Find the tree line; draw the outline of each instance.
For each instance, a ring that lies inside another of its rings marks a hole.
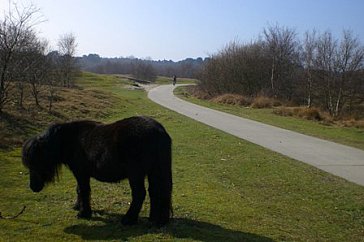
[[[210,57],[203,67],[200,78],[200,88],[204,90],[213,96],[228,93],[234,93],[253,97],[261,95],[273,97],[294,102],[299,105],[314,106],[319,107],[329,112],[333,117],[337,117],[344,113],[354,113],[363,108],[364,96],[364,46],[351,31],[345,30],[340,38],[335,38],[330,31],[320,32],[314,30],[305,32],[304,38],[300,39],[294,29],[277,25],[265,28],[260,39],[246,44],[242,44],[234,41]]]
[[[58,41],[58,50],[52,50],[49,46],[48,41],[39,37],[36,31],[36,26],[42,22],[38,9],[33,5],[19,9],[15,4],[12,9],[8,11],[0,21],[0,115],[8,102],[15,102],[21,109],[24,106],[25,90],[29,90],[36,106],[40,106],[39,99],[42,92],[46,93],[48,100],[48,109],[51,111],[56,92],[60,86],[72,87],[78,69],[74,57],[77,45],[74,34],[66,34],[61,36]]]
[[[91,54],[76,58],[82,70],[88,71],[100,74],[132,74],[136,78],[150,81],[154,81],[157,75],[162,76],[171,76],[175,75],[179,77],[196,78],[200,72],[206,59],[198,58],[194,59],[190,58],[176,62],[169,60],[160,60],[156,61],[149,58],[141,59],[133,57],[107,58],[103,58],[96,54]]]

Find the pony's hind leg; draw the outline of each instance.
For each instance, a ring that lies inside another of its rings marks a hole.
[[[130,206],[129,209],[124,217],[123,216],[122,223],[125,225],[132,225],[137,223],[139,214],[140,211],[146,195],[146,193],[144,181],[144,175],[138,174],[140,175],[135,175],[130,177],[129,179],[129,183],[131,188],[132,196],[132,201]]]
[[[158,220],[158,215],[160,212],[160,205],[158,202],[159,192],[157,188],[157,181],[155,180],[155,176],[153,176],[149,174],[148,177],[148,183],[149,187],[148,189],[150,200],[150,208],[149,221],[153,223],[156,223]]]
[[[170,213],[172,209],[171,204],[171,194],[172,186],[171,179],[168,174],[164,174],[153,173],[148,175],[148,180],[149,186],[148,190],[150,199],[150,210],[149,221],[153,223],[154,225],[158,226],[162,226],[168,223],[170,217]],[[165,175],[169,176],[164,177]]]
[[[149,220],[155,225],[159,227],[163,226],[168,223],[172,214],[172,189],[173,185],[172,181],[171,158],[171,146],[169,140],[165,140],[160,147],[158,147],[159,152],[157,157],[151,163],[153,164],[152,168],[148,172],[148,180],[149,186],[148,190],[151,203]]]

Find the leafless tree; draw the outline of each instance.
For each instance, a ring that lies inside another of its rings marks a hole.
[[[275,25],[264,29],[263,32],[264,35],[268,53],[271,59],[271,74],[270,78],[271,86],[272,93],[276,96],[280,94],[286,97],[290,97],[292,93],[292,74],[295,66],[298,62],[298,42],[296,36],[296,32],[292,29]]]
[[[77,45],[75,35],[71,33],[69,33],[61,36],[58,41],[58,50],[61,56],[60,65],[61,75],[62,73],[63,85],[66,87],[70,87],[74,85],[74,80],[78,69],[77,68],[75,57]]]
[[[316,31],[314,30],[311,32],[306,32],[305,35],[302,47],[302,62],[304,69],[306,82],[305,89],[306,90],[305,97],[307,104],[308,108],[312,106],[313,90],[313,75],[314,63],[316,58],[317,50],[317,46]]]
[[[232,41],[225,48],[221,50],[216,54],[211,56],[209,60],[205,65],[201,75],[201,86],[212,95],[216,95],[226,93],[233,93],[251,96],[255,96],[263,90],[265,90],[269,88],[267,81],[269,78],[269,60],[266,54],[264,44],[260,41],[253,42],[248,44],[241,44],[236,41]]]
[[[155,81],[157,75],[152,65],[146,60],[141,60],[137,59],[133,61],[133,65],[132,74],[134,77],[135,78],[143,80],[151,81]]]
[[[41,22],[39,16],[39,10],[33,4],[20,10],[15,4],[14,7],[10,9],[8,13],[5,14],[4,18],[0,20],[0,113],[1,113],[5,105],[9,100],[9,92],[10,84],[14,75],[14,71],[20,71],[16,69],[17,61],[15,57],[27,46],[32,43],[34,35],[33,28],[35,25]]]
[[[45,41],[37,41],[32,50],[27,55],[29,59],[29,65],[30,67],[27,73],[27,80],[30,85],[31,95],[33,96],[36,106],[40,106],[39,100],[39,96],[42,90],[47,82],[48,77],[49,69],[47,61],[46,52],[48,43]]]
[[[46,57],[47,69],[47,76],[46,83],[48,95],[48,111],[51,112],[53,111],[53,105],[56,94],[58,91],[60,86],[62,86],[60,69],[59,60],[60,62],[59,53],[55,51],[53,51],[48,53]]]
[[[342,109],[346,104],[349,100],[349,105],[351,106],[357,97],[362,98],[364,94],[357,91],[362,90],[364,84],[357,74],[363,69],[364,59],[364,46],[361,45],[358,38],[353,36],[352,32],[344,29],[343,35],[337,50],[336,55],[336,65],[338,69],[339,77],[335,87],[336,95],[335,103],[333,112],[336,117],[341,113]]]
[[[19,98],[18,99],[18,103],[21,108],[23,107],[23,101],[25,97],[25,90],[29,81],[29,77],[31,72],[33,72],[34,66],[34,58],[36,53],[39,53],[39,40],[34,32],[29,32],[28,43],[20,47],[18,51],[14,53],[13,58],[15,60],[10,71],[12,73],[11,78],[16,84],[17,89]]]
[[[315,76],[317,84],[316,91],[318,93],[319,103],[330,112],[330,114],[334,115],[333,111],[334,109],[334,90],[335,84],[337,80],[337,76],[335,71],[337,71],[336,53],[337,47],[337,40],[333,38],[332,33],[327,31],[319,35],[317,42],[317,55],[315,61]]]

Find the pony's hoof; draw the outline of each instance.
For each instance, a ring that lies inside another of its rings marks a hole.
[[[77,218],[82,219],[90,219],[92,214],[92,212],[90,211],[81,211],[77,214]]]
[[[137,218],[131,218],[127,216],[124,216],[121,221],[122,224],[128,226],[134,225],[137,224]]]

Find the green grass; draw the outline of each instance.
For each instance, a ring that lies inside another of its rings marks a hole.
[[[76,212],[71,209],[75,198],[75,180],[65,167],[59,182],[50,185],[38,194],[32,193],[28,187],[28,175],[26,169],[21,165],[20,148],[9,151],[0,151],[0,210],[3,215],[14,215],[26,204],[27,208],[18,218],[11,220],[0,219],[0,241],[78,241],[83,240],[106,241],[289,241],[363,241],[364,221],[364,188],[306,165],[206,126],[163,108],[148,100],[144,91],[123,89],[125,82],[114,77],[85,74],[78,83],[86,90],[90,88],[98,90],[113,98],[113,104],[101,120],[108,122],[125,117],[144,114],[154,117],[162,123],[173,138],[173,171],[174,183],[173,202],[175,219],[171,224],[161,229],[147,227],[147,217],[149,209],[148,200],[142,208],[140,225],[125,227],[120,224],[121,217],[127,211],[130,200],[130,190],[126,181],[116,184],[109,184],[92,181],[92,207],[97,212],[90,221],[76,219]]]
[[[225,104],[220,104],[195,98],[189,94],[185,87],[179,87],[175,89],[175,94],[184,99],[199,105],[222,111],[245,118],[250,119],[272,125],[278,127],[298,132],[304,134],[324,139],[364,150],[364,129],[352,127],[340,127],[336,125],[329,125],[314,121],[302,119],[294,117],[286,117],[274,114],[272,109],[256,109],[248,107],[243,107]]]

